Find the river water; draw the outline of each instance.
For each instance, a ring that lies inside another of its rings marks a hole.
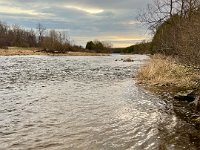
[[[181,120],[176,116],[173,110],[173,106],[167,101],[147,91],[135,83],[136,81],[132,78],[136,73],[138,69],[149,57],[142,55],[134,55],[130,56],[135,62],[123,62],[114,60],[128,57],[129,56],[111,55],[113,56],[91,57],[43,56],[6,56],[0,57],[0,150],[32,150],[30,149],[39,150],[41,149],[52,150],[146,150],[162,149],[177,150],[188,149],[195,150],[198,141],[195,141],[195,137],[191,132],[195,130],[192,126]]]

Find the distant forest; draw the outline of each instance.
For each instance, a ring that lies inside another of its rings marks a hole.
[[[43,25],[39,23],[34,31],[33,29],[29,30],[24,29],[17,25],[10,26],[5,23],[0,22],[0,48],[6,49],[9,47],[23,47],[27,48],[31,47],[40,48],[45,52],[56,53],[64,53],[69,51],[88,52],[106,53],[110,53],[111,44],[108,42],[94,41],[91,46],[87,44],[85,49],[84,47],[72,44],[69,40],[69,38],[65,32],[59,32],[55,30],[47,30]],[[91,41],[88,43],[91,44]]]
[[[142,41],[142,42],[136,44],[125,48],[112,48],[112,52],[114,53],[129,54],[149,54],[150,52],[151,42]]]

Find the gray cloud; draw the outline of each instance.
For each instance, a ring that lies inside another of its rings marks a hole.
[[[96,39],[113,41],[114,46],[120,46],[130,45],[136,42],[134,41],[142,40],[147,37],[146,33],[147,29],[137,22],[135,18],[136,18],[138,10],[144,8],[150,0],[100,0],[56,0],[58,1],[52,0],[12,0],[6,1],[2,0],[0,3],[0,16],[1,20],[6,22],[10,24],[19,24],[27,28],[35,28],[39,22],[43,24],[48,28],[62,29],[68,31],[71,38],[75,40],[77,44],[85,45],[88,40]],[[5,8],[9,8],[8,12]]]

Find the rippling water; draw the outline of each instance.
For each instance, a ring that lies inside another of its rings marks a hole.
[[[118,59],[128,56],[112,55],[114,56],[96,57],[70,57],[30,56],[22,56],[0,57],[0,149],[26,149],[69,150],[74,150],[78,149],[83,150],[123,150],[127,149],[134,150],[175,149],[183,149],[185,148],[196,149],[195,144],[191,142],[187,134],[183,136],[174,129],[178,123],[178,119],[174,114],[170,105],[156,96],[137,86],[132,78],[140,65],[149,57],[140,55],[130,56],[136,61],[130,62],[114,61]]]

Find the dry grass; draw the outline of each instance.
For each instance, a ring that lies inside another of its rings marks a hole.
[[[166,86],[170,86],[182,89],[185,89],[196,88],[197,84],[200,78],[199,73],[194,71],[193,69],[187,67],[177,63],[176,60],[170,57],[166,57],[161,55],[154,55],[139,71],[137,77],[140,82],[151,85]]]
[[[97,53],[87,52],[75,52],[59,53],[49,53],[45,52],[40,49],[36,48],[26,48],[14,47],[10,47],[7,49],[0,49],[0,56],[5,56],[22,55],[42,55],[59,56],[107,56],[108,54]]]
[[[34,48],[26,48],[14,47],[10,47],[7,49],[0,49],[0,56],[5,56],[20,55],[40,55],[42,54],[41,50]]]

